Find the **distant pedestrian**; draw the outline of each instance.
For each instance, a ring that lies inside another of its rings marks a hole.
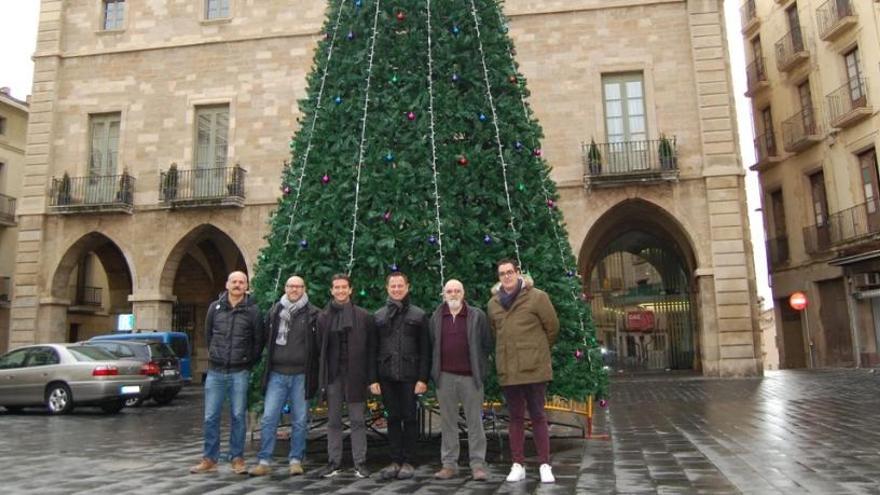
[[[231,407],[230,455],[233,473],[246,474],[247,470],[244,458],[247,419],[246,415],[247,395],[250,371],[260,357],[264,343],[263,321],[257,304],[246,292],[248,288],[248,276],[242,271],[233,271],[227,278],[226,291],[220,295],[219,299],[211,304],[207,313],[205,326],[209,360],[209,367],[205,384],[204,444],[202,460],[190,469],[190,473],[202,473],[216,470],[220,452],[220,424],[223,403],[228,399]]]
[[[504,259],[497,263],[497,272],[500,282],[487,306],[489,319],[496,341],[496,353],[495,360],[498,377],[509,412],[509,435],[511,455],[513,462],[507,481],[516,482],[525,479],[524,456],[524,414],[527,406],[532,427],[533,438],[540,461],[540,478],[543,483],[555,483],[550,462],[548,422],[544,411],[546,386],[553,378],[551,348],[555,342],[559,331],[559,321],[555,310],[547,294],[531,285],[522,275],[516,260]]]
[[[441,428],[441,456],[442,468],[433,475],[438,479],[450,479],[457,474],[460,451],[459,430],[459,405],[463,409],[467,427],[469,459],[472,479],[476,481],[485,481],[488,477],[485,462],[487,442],[482,419],[482,409],[484,397],[484,385],[489,366],[488,357],[492,350],[492,337],[486,315],[482,310],[466,303],[464,286],[460,281],[453,279],[445,284],[443,294],[444,302],[438,306],[431,317],[429,326],[432,339],[433,354],[431,375],[436,386],[440,410]]]

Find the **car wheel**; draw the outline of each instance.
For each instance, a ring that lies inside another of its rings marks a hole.
[[[73,410],[74,405],[72,395],[68,385],[61,383],[55,383],[48,386],[46,393],[45,400],[46,406],[50,414],[66,414]]]
[[[112,401],[101,404],[101,408],[105,413],[110,414],[115,414],[120,412],[125,406],[125,401],[121,399],[117,399]]]
[[[143,403],[144,401],[142,397],[138,396],[134,397],[132,397],[125,399],[123,403],[125,407],[140,407]]]

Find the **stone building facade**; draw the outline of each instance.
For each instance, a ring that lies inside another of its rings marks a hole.
[[[113,330],[115,313],[135,313],[138,329],[182,328],[193,333],[197,360],[205,357],[200,329],[207,304],[222,288],[226,273],[237,268],[251,272],[278,195],[281,164],[287,157],[287,141],[297,125],[298,107],[325,16],[326,1],[169,0],[161,3],[42,0],[28,149],[22,201],[11,344],[65,340]],[[681,322],[670,348],[685,342],[690,350],[678,363],[710,375],[736,376],[761,374],[761,347],[742,167],[739,158],[721,0],[507,0],[505,8],[521,68],[529,83],[531,104],[545,131],[544,151],[560,189],[560,202],[588,295],[597,313],[617,314],[598,293],[611,283],[605,259],[616,252],[636,253],[653,274],[642,281],[676,280],[653,291],[666,300],[621,302],[622,314],[657,312],[656,321],[671,321],[661,309],[673,307]],[[618,317],[607,330],[609,349],[625,344],[646,345],[660,329],[643,327],[641,335],[625,331]]]
[[[805,0],[795,1],[749,0],[741,8],[742,32],[746,47],[748,91],[754,110],[756,161],[752,168],[758,171],[762,189],[768,259],[776,310],[780,367],[872,366],[880,363],[880,242],[877,150],[880,121],[876,108],[880,97],[880,59],[878,26],[880,3],[863,0]],[[791,309],[787,299],[797,290],[806,293],[809,307],[800,313]]]

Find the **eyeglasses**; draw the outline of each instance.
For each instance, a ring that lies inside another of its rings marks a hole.
[[[501,278],[515,275],[517,271],[513,270],[506,270],[508,271],[498,272],[499,278]]]
[[[304,285],[300,284],[286,284],[285,287],[288,288],[296,288],[300,289],[304,288]]]

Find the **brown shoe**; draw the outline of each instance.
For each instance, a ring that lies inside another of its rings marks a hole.
[[[304,474],[304,470],[301,463],[291,463],[289,466],[289,475],[292,476],[297,476],[302,475]]]
[[[443,480],[447,480],[452,478],[456,475],[456,471],[454,469],[444,466],[441,470],[437,471],[434,475],[435,479]]]
[[[267,475],[271,473],[271,469],[269,465],[265,464],[259,463],[248,471],[249,476],[263,476]],[[233,472],[236,469],[235,464],[233,464]]]
[[[190,474],[197,474],[216,471],[216,462],[206,458],[203,458],[198,464],[190,468]]]
[[[482,467],[476,467],[472,469],[472,479],[475,481],[487,481],[488,477],[487,471]]]
[[[233,473],[243,475],[248,473],[247,467],[245,462],[243,458],[236,458],[232,460],[231,465]]]

